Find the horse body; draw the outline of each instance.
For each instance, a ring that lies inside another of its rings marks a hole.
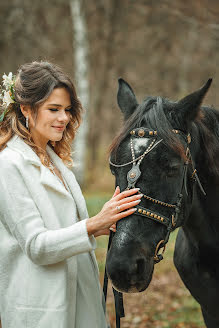
[[[153,218],[155,217],[166,218],[177,224],[171,226],[171,230],[180,227],[177,237],[174,255],[174,263],[184,283],[196,300],[200,303],[205,321],[208,328],[219,328],[219,307],[217,301],[217,296],[219,292],[219,204],[218,200],[219,190],[219,116],[218,112],[210,108],[200,106],[211,83],[210,79],[204,87],[176,103],[160,97],[149,97],[139,106],[132,89],[123,79],[119,80],[118,102],[126,120],[122,131],[112,146],[111,159],[117,166],[111,165],[111,169],[121,190],[125,190],[129,182],[130,169],[135,168],[136,162],[132,159],[141,156],[154,140],[154,145],[142,159],[140,165],[140,177],[136,180],[135,185],[147,197],[143,197],[139,207],[135,214],[118,222],[117,229],[108,253],[106,265],[109,277],[117,290],[124,292],[141,292],[147,288],[152,278],[155,261],[155,254],[162,247],[167,236],[168,227]],[[143,217],[137,213],[141,207],[148,210],[149,214]],[[176,215],[176,205],[181,194],[181,202]],[[198,182],[193,182],[194,173]],[[140,134],[139,127],[146,132]],[[162,142],[156,144],[157,140]]]
[[[219,307],[218,303],[219,283],[219,204],[218,200],[219,190],[219,186],[218,181],[212,173],[211,169],[205,159],[206,155],[202,143],[200,143],[196,161],[200,179],[206,192],[206,196],[202,195],[197,187],[193,196],[193,201],[191,211],[189,217],[180,229],[177,236],[174,257],[174,263],[185,285],[190,291],[193,296],[200,304],[207,327],[212,328],[219,327]],[[218,121],[218,114],[215,112],[215,117]],[[212,122],[211,126],[216,123]]]

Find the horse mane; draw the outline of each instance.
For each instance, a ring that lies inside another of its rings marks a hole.
[[[120,145],[129,135],[130,131],[145,125],[152,130],[158,130],[159,135],[167,146],[172,148],[177,153],[186,161],[185,151],[183,146],[178,137],[172,130],[177,127],[171,125],[170,120],[170,113],[169,109],[174,106],[174,102],[162,97],[147,97],[136,109],[132,115],[125,121],[123,126],[112,142],[109,149],[110,155],[116,162],[118,150]],[[209,168],[215,177],[219,178],[219,112],[213,108],[205,107],[201,107],[197,118],[194,122],[194,124],[197,128],[202,142]]]
[[[199,118],[194,122],[199,132],[200,137],[202,141],[203,150],[206,155],[206,162],[210,172],[217,179],[219,179],[219,111],[213,108],[205,107],[203,106],[201,109]]]

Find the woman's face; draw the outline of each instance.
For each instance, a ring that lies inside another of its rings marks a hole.
[[[72,107],[69,91],[65,88],[55,88],[48,98],[38,109],[38,113],[35,123],[31,115],[29,115],[29,129],[35,143],[42,148],[45,149],[48,141],[59,141],[63,138],[63,133],[66,127],[70,120],[71,115],[70,111]]]

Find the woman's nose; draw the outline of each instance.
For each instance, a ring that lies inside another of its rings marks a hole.
[[[60,111],[58,118],[59,121],[68,122],[69,118],[69,117],[65,111],[62,112]]]

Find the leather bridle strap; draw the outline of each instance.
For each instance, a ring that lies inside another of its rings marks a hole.
[[[125,317],[123,299],[123,294],[120,292],[119,292],[112,287],[114,298],[115,309],[116,315],[116,328],[120,328],[120,318]],[[106,264],[105,267],[104,281],[103,288],[104,300],[103,304],[104,312],[106,312],[106,301],[107,297],[108,281],[108,277],[106,269]],[[112,242],[113,236],[114,233],[111,230],[110,233],[109,239],[107,252],[108,252]]]

